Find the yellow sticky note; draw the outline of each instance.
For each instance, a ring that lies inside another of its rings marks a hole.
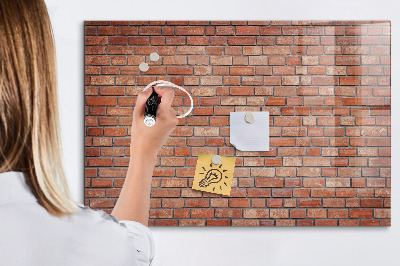
[[[210,154],[200,153],[198,157],[194,179],[192,189],[194,189],[213,193],[230,196],[231,189],[234,170],[235,164],[235,158],[229,157],[221,156],[221,163],[217,165],[212,163],[212,158],[214,155]]]

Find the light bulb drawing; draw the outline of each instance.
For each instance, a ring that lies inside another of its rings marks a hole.
[[[234,169],[235,165],[235,158],[223,156],[220,156],[219,160],[212,160],[217,155],[203,153],[199,153],[192,188],[200,191],[213,193],[228,196],[230,196],[231,189]]]
[[[223,185],[228,186],[224,180],[224,179],[229,177],[223,174],[228,170],[222,169],[221,169],[223,165],[221,164],[218,166],[213,167],[213,163],[209,163],[211,168],[207,170],[203,165],[202,169],[205,171],[198,174],[205,175],[205,177],[200,180],[199,185],[199,186],[204,188],[208,187],[213,184],[215,184],[213,188],[214,192],[217,185],[221,191]]]

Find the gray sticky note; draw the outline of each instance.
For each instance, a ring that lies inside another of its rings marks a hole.
[[[269,151],[269,112],[250,112],[254,115],[254,120],[252,123],[248,123],[245,118],[247,112],[230,112],[230,143],[234,146],[241,151]]]

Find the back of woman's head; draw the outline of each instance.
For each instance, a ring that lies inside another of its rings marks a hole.
[[[42,206],[50,213],[57,216],[73,214],[76,206],[70,196],[62,165],[62,156],[59,127],[59,119],[57,99],[57,84],[54,40],[50,21],[45,4],[43,0],[0,0],[0,172],[13,171],[20,171],[25,173],[26,181]]]

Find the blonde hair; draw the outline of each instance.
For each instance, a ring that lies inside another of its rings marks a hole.
[[[20,171],[24,173],[26,181],[41,205],[51,214],[57,216],[72,215],[76,209],[76,205],[70,195],[62,164],[62,154],[60,138],[57,92],[56,61],[54,40],[50,21],[45,4],[43,0],[0,0],[0,172],[13,171]]]

